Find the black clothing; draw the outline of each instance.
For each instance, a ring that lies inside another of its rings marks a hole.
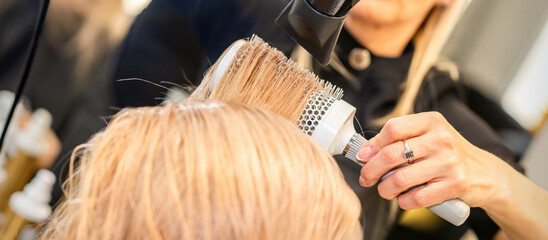
[[[209,62],[214,62],[233,41],[256,34],[288,55],[294,44],[281,29],[274,24],[274,20],[288,2],[282,0],[274,1],[231,0],[219,1],[211,0],[206,3],[202,1],[154,0],[150,6],[137,18],[121,48],[122,54],[120,60],[111,80],[115,84],[116,95],[120,106],[154,105],[160,103],[153,98],[162,96],[161,90],[149,84],[136,82],[115,82],[116,79],[135,78],[143,78],[154,82],[169,81],[185,85],[184,75],[196,85]],[[357,118],[368,139],[380,131],[381,127],[373,125],[372,120],[385,115],[393,109],[402,92],[401,85],[406,78],[414,48],[412,44],[408,45],[401,56],[397,58],[385,58],[372,55],[370,66],[362,71],[353,70],[348,63],[349,52],[356,47],[362,47],[344,30],[336,47],[335,53],[341,60],[345,68],[360,80],[360,88],[355,88],[333,68],[314,65],[314,71],[321,77],[344,89],[345,93],[344,99],[357,108]],[[468,107],[461,93],[459,83],[452,80],[449,75],[434,69],[428,75],[416,102],[415,111],[439,111],[470,142],[500,157],[518,169],[512,152],[507,149],[492,129]],[[379,197],[375,187],[363,188],[359,186],[358,179],[361,167],[337,155],[337,161],[348,183],[359,197],[365,212],[366,222],[365,239],[382,239],[386,237],[390,221],[390,202]],[[471,223],[467,223],[464,227],[469,227]],[[475,220],[473,215],[469,222]]]
[[[404,50],[401,56],[396,58],[388,58],[376,56],[371,53],[371,63],[366,69],[359,71],[352,68],[348,62],[350,52],[355,48],[363,48],[351,36],[348,32],[343,29],[339,38],[335,51],[344,66],[349,72],[360,80],[360,88],[353,88],[350,82],[329,66],[324,67],[315,61],[314,70],[321,78],[328,80],[335,85],[344,89],[344,94],[343,99],[352,105],[357,108],[356,117],[368,136],[365,138],[370,138],[380,131],[380,126],[373,126],[372,121],[389,113],[393,108],[401,94],[401,85],[407,76],[414,50],[413,44],[409,44]]]
[[[239,39],[250,37],[251,33],[255,33],[266,41],[272,43],[281,50],[290,51],[293,46],[292,40],[272,24],[273,20],[286,4],[284,0],[262,1],[234,0],[220,1],[216,0],[202,1],[155,0],[135,19],[121,50],[121,57],[116,71],[113,76],[113,80],[129,78],[140,78],[159,83],[164,81],[187,85],[191,83],[197,85],[202,76],[202,72],[214,62],[231,43]],[[152,86],[148,83],[135,81],[124,81],[115,83],[116,96],[120,107],[133,106],[158,105],[161,101],[154,99],[163,96],[164,89]]]

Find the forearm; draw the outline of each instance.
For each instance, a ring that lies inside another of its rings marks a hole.
[[[548,192],[544,190],[527,178],[507,165],[502,167],[504,179],[499,186],[499,190],[493,197],[493,201],[482,207],[495,222],[500,226],[502,231],[511,239],[548,239]]]

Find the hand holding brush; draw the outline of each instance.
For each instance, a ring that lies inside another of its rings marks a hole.
[[[298,67],[296,63],[285,57],[283,53],[273,48],[255,35],[249,41],[239,40],[226,50],[217,62],[210,69],[204,78],[202,83],[191,96],[189,101],[213,101],[234,102],[255,107],[275,113],[298,125],[301,130],[309,135],[332,154],[342,154],[347,158],[363,166],[365,164],[356,159],[358,151],[366,142],[365,138],[356,132],[353,126],[353,120],[356,108],[342,100],[342,90],[320,79],[309,71]],[[470,209],[465,203],[457,199],[453,199],[427,208],[455,225],[461,225],[468,217]],[[382,178],[387,177],[393,172],[408,165],[404,163],[396,167]]]

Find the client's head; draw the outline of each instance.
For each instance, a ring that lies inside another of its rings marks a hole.
[[[79,152],[80,165],[66,183],[66,200],[56,209],[43,234],[43,238],[52,239],[357,239],[362,235],[359,223],[360,205],[356,196],[346,184],[340,171],[330,155],[294,125],[280,117],[258,110],[238,105],[218,103],[137,108],[124,110],[113,119],[105,130],[93,137]]]

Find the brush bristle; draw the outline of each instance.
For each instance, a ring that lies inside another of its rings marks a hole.
[[[259,37],[254,35],[243,45],[239,49],[213,91],[206,91],[207,86],[211,79],[212,72],[216,70],[217,64],[213,65],[194,94],[194,100],[201,99],[212,101],[234,102],[255,107],[275,113],[293,122],[297,123],[311,95],[315,92],[321,91],[324,96],[338,100],[342,98],[343,90],[319,78],[312,72],[299,66],[292,60],[286,57],[282,52],[266,43]]]

